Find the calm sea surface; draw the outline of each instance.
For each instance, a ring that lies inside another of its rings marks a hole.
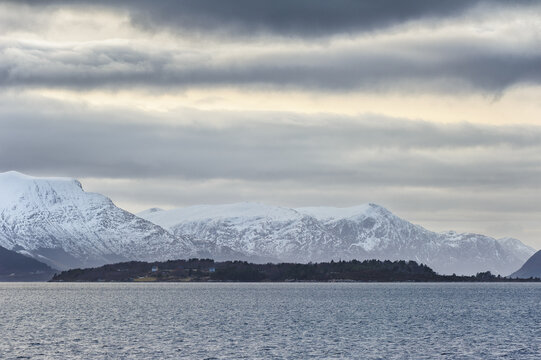
[[[541,359],[541,284],[311,284],[88,284],[0,283],[0,359],[59,359],[290,359]]]

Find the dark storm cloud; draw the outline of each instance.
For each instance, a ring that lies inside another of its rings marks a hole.
[[[309,184],[349,184],[451,187],[474,186],[538,186],[541,179],[541,162],[538,155],[541,147],[541,129],[537,127],[506,127],[463,125],[438,125],[421,122],[371,116],[360,118],[339,118],[332,116],[302,116],[293,114],[251,113],[221,113],[186,110],[177,116],[193,120],[192,125],[164,125],[161,119],[148,119],[149,123],[135,123],[127,121],[137,115],[129,112],[118,114],[83,111],[66,107],[60,111],[54,107],[47,108],[35,103],[40,112],[21,106],[2,106],[0,129],[0,170],[16,169],[32,173],[45,172],[83,177],[141,178],[150,177],[197,179],[236,179],[246,181],[290,181]],[[273,118],[290,119],[293,123],[276,123]],[[231,124],[220,126],[202,125],[204,120],[213,123]],[[259,122],[249,121],[257,115]]]
[[[88,89],[104,87],[118,89],[134,86],[160,88],[187,88],[196,86],[237,86],[306,89],[313,91],[347,91],[351,90],[382,91],[389,89],[450,92],[479,90],[496,94],[517,83],[541,83],[541,51],[537,49],[524,49],[488,41],[482,42],[467,39],[440,41],[422,41],[407,44],[395,43],[374,45],[366,44],[338,46],[330,49],[324,47],[315,49],[285,49],[261,53],[256,50],[236,55],[214,51],[151,50],[123,44],[97,44],[72,47],[63,46],[40,46],[15,42],[0,43],[0,88],[13,86]]]
[[[510,2],[503,0],[411,0],[407,1],[395,0],[374,0],[370,1],[348,0],[273,0],[235,0],[227,1],[205,0],[163,0],[157,1],[135,0],[118,0],[114,1],[96,0],[56,0],[50,1],[28,0],[23,2],[35,6],[70,6],[77,5],[110,7],[128,11],[134,25],[151,29],[167,28],[195,33],[236,34],[243,37],[261,34],[272,34],[307,37],[331,35],[337,33],[350,33],[374,30],[413,20],[428,18],[444,18],[458,15],[481,4],[491,8],[502,4],[516,6],[533,4],[534,0],[526,0]],[[24,1],[11,1],[19,4]]]

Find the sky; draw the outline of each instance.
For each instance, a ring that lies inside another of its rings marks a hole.
[[[541,3],[537,1],[414,0],[404,1],[243,0],[221,1],[195,0],[43,1],[0,1],[0,171],[15,170],[35,176],[64,176],[78,178],[86,190],[105,194],[121,207],[134,213],[151,207],[172,208],[193,205],[253,201],[290,207],[309,206],[351,206],[369,202],[380,204],[401,217],[435,231],[477,232],[496,237],[515,237],[539,250],[541,246]]]

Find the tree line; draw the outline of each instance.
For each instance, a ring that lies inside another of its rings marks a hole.
[[[311,281],[318,282],[345,281],[372,282],[493,282],[514,281],[541,281],[537,279],[511,279],[494,275],[487,271],[472,276],[442,275],[436,273],[429,267],[414,261],[364,260],[336,261],[303,264],[297,263],[278,263],[256,264],[243,261],[230,261],[216,262],[211,259],[198,259],[194,258],[186,260],[172,260],[164,262],[147,262],[133,261],[107,265],[95,268],[67,270],[55,275],[50,281],[65,281],[69,282],[80,281],[87,282],[110,281],[122,282],[141,281],[177,282],[182,281],[205,282],[203,281],[264,282]]]

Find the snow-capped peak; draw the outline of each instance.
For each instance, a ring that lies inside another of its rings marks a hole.
[[[523,243],[519,240],[514,238],[508,237],[497,239],[498,243],[504,248],[508,251],[519,254],[524,257],[530,256],[537,250]]]
[[[307,207],[292,209],[255,203],[240,203],[224,205],[201,205],[147,214],[145,218],[177,234],[186,234],[220,246],[224,245],[238,252],[275,258],[284,261],[323,261],[333,259],[368,259],[413,260],[427,264],[440,273],[472,274],[476,272],[489,270],[495,273],[508,274],[532,254],[534,249],[520,246],[520,241],[516,247],[505,246],[494,239],[483,235],[451,232],[435,233],[400,218],[381,206],[371,203],[346,208],[326,207]]]
[[[76,179],[67,177],[37,177],[28,175],[14,170],[3,172],[0,173],[0,179],[2,180],[11,179],[19,182],[24,180],[29,181],[69,181],[67,182],[77,181]]]
[[[221,205],[200,205],[168,210],[153,208],[134,215],[115,206],[109,198],[99,194],[85,192],[77,180],[69,178],[38,178],[11,171],[0,175],[0,246],[36,257],[59,269],[72,267],[91,266],[123,260],[163,260],[193,256],[202,252],[208,257],[240,258],[244,256],[275,261],[324,261],[332,259],[367,259],[414,260],[427,264],[440,273],[473,273],[487,270],[506,275],[515,270],[533,253],[533,249],[512,238],[496,239],[484,235],[452,232],[435,233],[400,218],[381,206],[370,203],[346,208],[324,207],[308,207],[295,209],[249,202]]]
[[[0,246],[31,254],[58,269],[86,265],[98,265],[122,259],[146,259],[151,260],[177,258],[191,250],[192,243],[182,237],[176,237],[157,225],[138,217],[115,206],[110,199],[100,194],[85,192],[79,181],[69,178],[38,178],[11,171],[0,175]]]
[[[368,217],[379,214],[382,215],[392,215],[388,210],[381,206],[371,203],[367,203],[361,205],[341,208],[339,207],[303,207],[294,209],[299,212],[313,217],[319,220],[331,220],[352,219],[364,217]]]
[[[26,175],[16,171],[9,171],[0,174],[0,208],[4,205],[11,204],[19,200],[21,196],[34,197],[34,201],[40,200],[41,201],[51,198],[53,193],[72,194],[82,192],[82,184],[77,180],[72,178],[50,177],[46,177],[42,178]],[[31,198],[26,199],[32,201]]]
[[[0,185],[5,186],[20,186],[25,184],[34,183],[48,183],[56,185],[61,185],[68,186],[75,185],[82,189],[81,183],[77,180],[73,178],[65,177],[37,177],[24,174],[17,171],[9,171],[0,173]]]
[[[138,215],[159,225],[166,228],[172,228],[181,221],[186,222],[194,222],[207,220],[230,219],[238,219],[243,221],[249,219],[266,219],[276,221],[282,221],[302,217],[296,210],[283,207],[273,206],[252,202],[242,202],[240,203],[218,205],[199,205],[191,206],[160,212],[143,212]]]

